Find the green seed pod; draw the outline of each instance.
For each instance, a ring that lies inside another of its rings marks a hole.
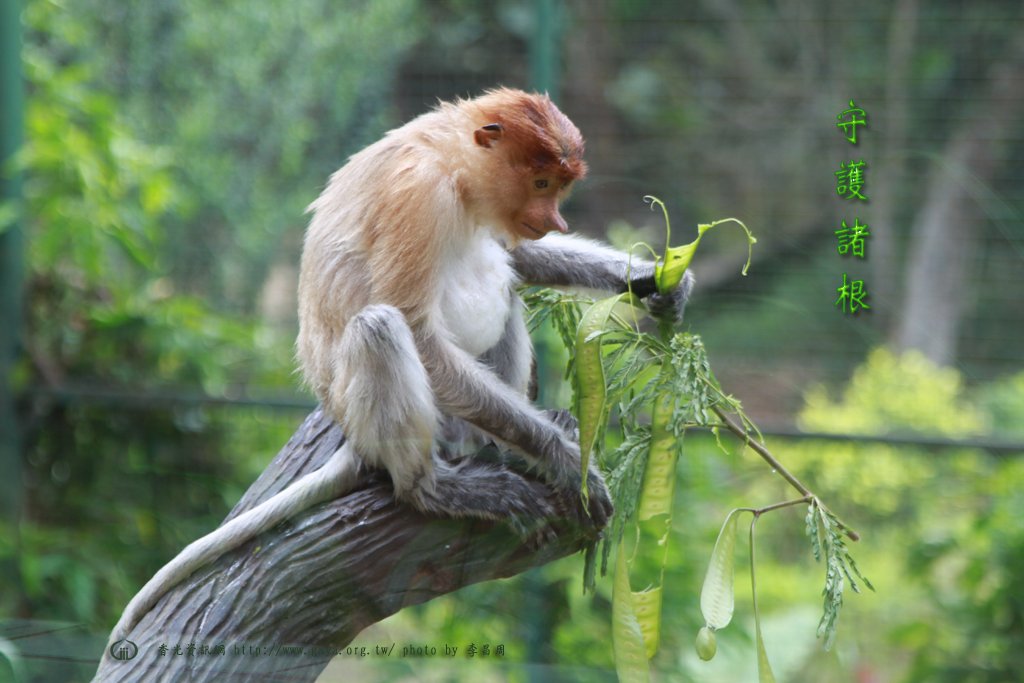
[[[705,661],[709,661],[715,656],[717,649],[716,638],[713,630],[705,626],[699,630],[696,640],[696,650],[699,657]]]

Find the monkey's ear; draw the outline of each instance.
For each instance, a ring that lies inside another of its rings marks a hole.
[[[492,144],[501,138],[503,133],[503,126],[498,123],[492,123],[483,126],[474,132],[474,139],[477,145],[487,148],[491,148]]]

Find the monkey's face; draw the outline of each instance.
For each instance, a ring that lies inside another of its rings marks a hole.
[[[568,226],[559,210],[559,203],[568,194],[571,180],[553,173],[532,174],[521,183],[526,185],[521,194],[522,198],[508,225],[510,232],[526,239],[537,240],[553,230],[563,233],[568,232]]]
[[[499,90],[479,99],[482,117],[489,122],[473,131],[473,140],[479,149],[479,164],[488,171],[476,175],[479,192],[476,196],[485,200],[474,202],[478,211],[501,226],[516,239],[538,240],[551,231],[568,232],[568,226],[559,211],[559,204],[568,194],[571,184],[585,175],[587,166],[583,160],[583,140],[575,126],[544,96],[529,95],[515,91]]]

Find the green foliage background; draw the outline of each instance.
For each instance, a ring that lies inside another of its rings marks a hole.
[[[20,652],[32,681],[86,680],[110,625],[134,590],[180,547],[215,526],[299,423],[309,402],[293,372],[294,318],[265,303],[270,284],[297,261],[307,205],[344,157],[435,100],[500,84],[525,86],[534,3],[400,0],[263,2],[25,1],[26,147],[16,162],[25,179],[23,207],[0,209],[0,231],[17,215],[26,234],[28,274],[21,361],[15,379],[25,446],[21,518],[0,520],[0,563],[14,568],[14,584],[0,591],[0,613],[5,621],[80,626],[51,635],[44,652],[72,651],[81,665],[44,657],[0,631],[0,680],[9,652]],[[771,3],[745,2],[723,9],[648,1],[565,3],[564,90],[590,143],[592,176],[567,210],[574,223],[617,242],[660,238],[639,197],[651,192],[666,198],[680,239],[687,224],[739,214],[761,239],[750,277],[698,291],[688,315],[690,329],[702,336],[724,389],[741,397],[753,414],[847,439],[769,438],[771,448],[865,537],[853,552],[879,593],[848,597],[836,647],[825,653],[815,639],[822,569],[809,555],[800,509],[770,515],[759,523],[759,592],[768,652],[780,681],[1012,682],[1024,671],[1024,605],[1018,578],[1024,570],[1024,465],[1016,448],[988,450],[971,444],[1024,439],[1024,384],[1020,287],[1022,147],[1018,136],[1002,150],[1007,169],[978,201],[987,226],[955,363],[939,369],[919,355],[889,352],[885,327],[871,320],[842,320],[828,306],[837,260],[828,242],[795,229],[822,219],[832,159],[802,124],[835,116],[806,94],[827,81],[839,102],[886,70],[885,50],[865,50],[888,24],[888,2],[862,3],[859,16],[823,17],[827,44],[795,40],[788,15]],[[614,680],[610,643],[610,581],[600,581],[594,598],[580,594],[582,560],[571,558],[511,580],[473,587],[400,614],[361,637],[355,644],[506,645],[503,659],[338,659],[325,680]],[[754,680],[752,617],[745,581],[739,581],[735,624],[719,636],[717,658],[699,663],[691,645],[700,625],[699,586],[720,523],[731,507],[768,505],[790,494],[755,458],[730,441],[724,455],[709,434],[691,434],[679,465],[660,650],[652,666],[665,680]],[[971,86],[1022,32],[1020,11],[998,1],[920,8],[924,34],[911,60],[913,130],[903,154],[926,159],[954,131]],[[537,335],[544,404],[567,405],[558,336],[548,328]],[[895,225],[908,224],[922,193],[915,176],[897,199]],[[711,264],[746,257],[738,238],[708,240]],[[658,558],[637,557],[638,575],[658,573]],[[587,104],[601,101],[610,126]],[[271,396],[266,405],[231,402]],[[914,250],[903,232],[898,251]]]

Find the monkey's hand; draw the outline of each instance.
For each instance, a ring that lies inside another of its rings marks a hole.
[[[681,323],[684,316],[685,307],[689,299],[694,283],[694,277],[691,270],[687,270],[675,289],[665,295],[655,292],[647,296],[647,303],[650,314],[656,318],[670,317],[675,324]]]
[[[571,507],[558,510],[561,516],[574,522],[584,529],[593,529],[596,533],[606,527],[614,512],[614,506],[602,475],[592,463],[588,468],[586,506],[581,499],[581,478],[577,469],[576,476],[572,477],[572,483],[564,488],[572,496],[567,496],[567,500],[573,501]]]
[[[567,438],[560,441],[559,445],[564,451],[562,455],[558,455],[553,458],[554,462],[566,463],[564,468],[557,469],[548,476],[554,485],[572,491],[577,500],[581,489],[581,461],[578,440],[578,423],[569,411],[560,411],[553,416],[554,423],[565,431]],[[587,485],[588,493],[586,510],[580,504],[571,510],[558,510],[566,517],[577,520],[583,526],[600,530],[606,526],[614,511],[610,495],[600,472],[593,463],[589,463]]]
[[[608,490],[602,475],[592,463],[588,469],[586,507],[581,499],[581,478],[579,474],[579,460],[576,459],[577,467],[574,476],[569,477],[569,482],[555,483],[554,485],[566,492],[565,500],[572,501],[567,506],[558,510],[558,515],[577,524],[580,528],[600,531],[607,525],[615,510]],[[580,451],[574,451],[577,456]]]

